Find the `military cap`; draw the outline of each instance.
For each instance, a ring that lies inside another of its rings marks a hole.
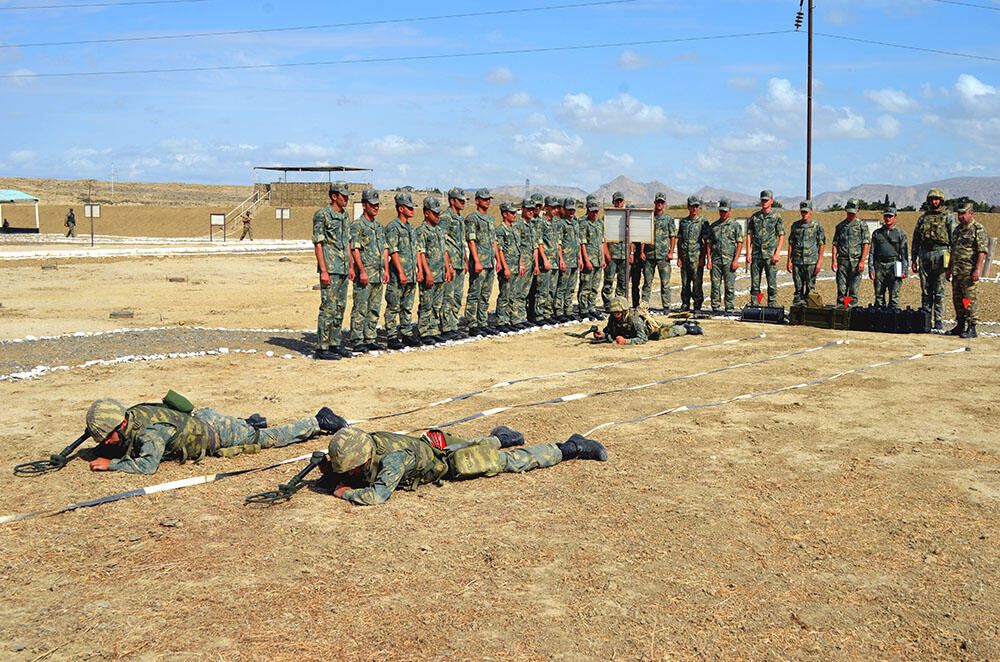
[[[449,190],[447,194],[449,200],[452,199],[467,200],[467,197],[463,189],[459,187],[454,187]]]
[[[589,213],[589,211],[599,211],[601,207],[599,202],[595,201],[590,201],[586,203],[586,209]]]
[[[413,209],[415,206],[413,202],[412,197],[409,193],[397,193],[394,197],[394,201],[396,206],[404,206]]]
[[[804,200],[800,202],[799,208],[801,211],[813,210],[813,204],[811,200]]]
[[[731,199],[724,197],[720,197],[718,204],[718,209],[721,211],[731,211]]]
[[[622,200],[626,199],[624,195],[621,191],[617,191],[613,193],[612,198],[613,201]]]
[[[561,206],[561,201],[555,196],[549,196],[544,197],[544,205],[552,207]]]
[[[517,209],[517,205],[512,202],[501,202],[499,206],[501,213],[506,212],[516,213]]]
[[[349,185],[345,182],[334,182],[329,185],[329,194],[338,194],[348,196],[350,195]]]
[[[692,207],[701,207],[701,200],[696,195],[692,195],[687,198],[687,206]]]
[[[577,203],[575,199],[571,197],[566,197],[562,202],[562,206],[566,208],[575,208]]]
[[[534,200],[530,198],[524,198],[521,203],[521,208],[534,208],[535,204]]]
[[[481,188],[476,191],[475,196],[478,199],[492,199],[492,196],[488,188]]]
[[[945,199],[944,191],[940,188],[934,187],[936,188],[932,188],[928,191],[927,198],[929,199],[935,197],[939,198],[943,200]]]
[[[359,429],[345,426],[332,436],[328,448],[328,458],[334,473],[345,473],[368,462],[372,456],[374,448],[370,435]]]
[[[761,191],[760,195],[760,199],[763,200],[768,200],[773,198],[773,192],[770,190],[766,190],[766,189]]]
[[[666,196],[664,192],[657,192],[654,197],[654,202],[666,202]]]
[[[590,204],[588,203],[594,202],[598,200],[598,196],[595,194],[588,194],[586,197],[586,203]]]
[[[366,203],[373,204],[380,204],[379,194],[378,191],[372,188],[370,188],[363,191],[362,196],[362,201]]]
[[[883,212],[883,216],[893,217],[897,216],[897,211],[895,205],[891,204],[884,207]]]
[[[543,205],[543,197],[541,193],[535,193],[530,196],[530,199],[534,202],[536,206]]]
[[[973,210],[973,206],[971,202],[966,202],[960,204],[956,210],[958,214],[962,214]]]
[[[850,213],[857,213],[859,206],[858,200],[852,198],[847,201],[845,208],[845,212]]]
[[[425,198],[423,202],[423,209],[426,211],[430,211],[439,214],[443,211],[439,198],[434,196],[430,196]]]

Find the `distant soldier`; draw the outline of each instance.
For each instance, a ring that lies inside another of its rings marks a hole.
[[[865,270],[870,248],[870,238],[866,224],[856,218],[860,203],[855,199],[849,199],[845,208],[846,218],[836,226],[833,238],[831,268],[836,273],[838,306],[853,307],[858,306],[858,297],[861,281]],[[845,302],[848,296],[850,301]]]
[[[875,305],[882,307],[899,308],[899,293],[902,280],[906,278],[909,264],[908,243],[906,233],[896,226],[897,211],[894,205],[887,205],[883,211],[883,224],[872,233],[869,267],[869,276],[874,282]],[[885,298],[888,293],[888,302]]]
[[[522,259],[520,238],[514,228],[517,208],[514,203],[504,202],[500,204],[502,224],[496,230],[497,256],[497,275],[499,283],[499,293],[496,306],[497,330],[505,332],[513,331],[516,317],[517,293],[521,277],[526,273],[525,261]]]
[[[528,309],[529,293],[533,279],[537,271],[537,250],[538,242],[533,225],[535,210],[534,202],[529,198],[524,198],[521,204],[521,216],[515,219],[513,227],[518,243],[520,255],[525,267],[524,274],[515,279],[515,314],[513,324],[516,329],[524,329],[529,327],[528,316]]]
[[[241,235],[239,240],[242,241],[246,236],[253,242],[253,234],[251,225],[252,219],[251,211],[247,210],[241,219],[243,226]]]
[[[439,222],[443,209],[438,198],[431,196],[423,200],[423,222],[416,232],[417,266],[417,279],[419,286],[418,333],[424,345],[443,342],[442,332],[444,321],[442,311],[445,289],[455,276],[448,250],[448,242],[444,231]]]
[[[595,198],[586,202],[586,216],[581,222],[581,252],[580,283],[577,297],[581,314],[593,320],[600,319],[597,309],[597,298],[600,287],[603,283],[603,273],[608,261],[608,251],[604,241],[605,231],[604,225],[599,218],[600,205]]]
[[[754,305],[758,303],[757,298],[760,293],[760,279],[762,271],[767,277],[767,306],[777,306],[777,266],[785,238],[784,225],[780,214],[772,209],[773,203],[773,193],[769,190],[763,190],[760,195],[761,209],[752,214],[747,224],[746,263],[751,276],[751,293]]]
[[[743,246],[743,234],[741,225],[731,217],[731,201],[725,197],[719,199],[719,219],[710,226],[709,257],[711,264],[711,300],[713,312],[723,310],[723,298],[725,303],[725,311],[733,311],[735,307],[735,273],[738,268],[738,262]]]
[[[465,237],[465,221],[462,213],[466,205],[466,195],[463,189],[456,187],[448,190],[448,200],[449,208],[441,215],[440,224],[446,237],[448,250],[455,276],[444,288],[442,308],[443,324],[443,334],[446,339],[452,340],[461,338],[466,336],[458,327],[459,319],[461,312],[466,270],[468,262],[467,256],[468,250]]]
[[[537,278],[537,289],[535,307],[536,322],[540,324],[549,324],[555,321],[554,303],[555,305],[554,293],[560,261],[560,248],[558,238],[558,228],[562,218],[556,214],[561,211],[561,201],[554,196],[546,196],[544,202],[544,215],[537,221],[539,244],[539,262],[540,272]]]
[[[607,248],[610,260],[605,269],[602,293],[603,306],[607,309],[612,298],[616,296],[622,296],[626,293],[627,281],[627,269],[626,260],[628,253],[623,241],[608,242]],[[625,208],[624,194],[617,190],[612,197],[612,205],[616,208]]]
[[[988,248],[988,235],[983,225],[974,219],[972,203],[965,203],[958,208],[958,224],[952,232],[950,245],[951,253],[951,260],[946,272],[946,278],[952,281],[953,303],[955,308],[957,325],[947,333],[969,339],[978,337],[976,329],[977,315],[977,284],[980,279]]]
[[[700,213],[701,200],[693,195],[687,198],[688,216],[678,221],[677,240],[677,263],[681,270],[681,294],[682,310],[688,310],[692,303],[694,311],[700,311],[704,301],[703,282],[704,270],[706,265],[710,268],[707,245],[710,239],[710,224]]]
[[[398,193],[394,198],[397,215],[385,228],[386,245],[390,263],[390,277],[386,286],[386,294],[385,329],[388,341],[388,348],[397,350],[407,346],[418,346],[421,341],[411,336],[413,307],[417,284],[416,232],[410,220],[415,215],[415,207],[410,193]]]
[[[354,279],[354,270],[350,252],[351,220],[345,209],[349,198],[349,189],[346,183],[338,182],[329,185],[330,204],[316,211],[313,218],[313,242],[320,282],[321,298],[317,326],[316,359],[334,360],[354,355],[342,345],[342,327],[346,306],[348,282]]]
[[[671,265],[677,246],[677,233],[675,219],[665,211],[666,203],[666,194],[658,191],[654,197],[653,244],[643,244],[644,263],[641,302],[649,306],[654,278],[658,275],[660,284],[660,297],[663,310],[669,312],[671,303]]]
[[[793,223],[788,234],[788,251],[787,270],[792,274],[794,287],[793,306],[807,306],[809,292],[815,289],[815,280],[821,269],[826,239],[824,229],[821,223],[812,220],[813,210],[812,200],[805,200],[800,203],[801,219]]]
[[[68,228],[68,230],[65,236],[68,237],[76,237],[76,229],[75,231],[76,223],[75,216],[73,208],[70,208],[68,213],[66,217],[64,225]]]
[[[375,219],[380,206],[378,191],[367,188],[362,194],[363,215],[351,225],[351,245],[355,276],[353,288],[353,303],[351,316],[352,338],[355,351],[362,352],[385,350],[386,346],[377,342],[376,331],[381,308],[385,282],[389,279],[388,254],[383,226]]]
[[[488,308],[493,285],[496,263],[496,223],[494,217],[486,213],[493,199],[488,189],[482,188],[476,191],[475,200],[477,209],[466,216],[466,238],[469,249],[468,292],[466,304],[466,319],[470,335],[492,335],[496,331],[488,325]]]
[[[913,235],[911,257],[911,268],[915,273],[919,273],[922,293],[922,308],[932,314],[933,328],[942,331],[945,302],[945,271],[949,264],[949,252],[951,237],[956,225],[956,218],[943,207],[944,193],[941,188],[931,188],[927,196],[927,211],[918,218]]]
[[[581,243],[579,221],[576,217],[576,200],[572,198],[567,198],[562,201],[563,219],[559,227],[559,239],[562,262],[565,268],[561,268],[558,277],[555,309],[556,317],[559,321],[564,322],[575,320],[576,316],[573,311],[573,295],[579,284],[579,260]]]

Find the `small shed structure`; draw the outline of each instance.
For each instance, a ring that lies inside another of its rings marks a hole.
[[[285,207],[324,205],[329,201],[328,188],[333,173],[363,172],[372,173],[367,184],[349,183],[350,189],[359,191],[373,184],[373,169],[353,166],[257,166],[253,168],[254,187],[260,198],[268,200],[274,205]],[[326,173],[326,182],[309,181],[289,182],[289,173]],[[258,182],[258,171],[267,171],[281,173],[277,182],[262,183]]]
[[[9,189],[2,189],[0,192],[0,219],[3,218],[2,210],[4,204],[16,204],[21,203],[34,204],[35,218],[36,224],[34,228],[2,228],[2,232],[39,233],[39,220],[38,205],[39,199],[26,193],[17,190]]]

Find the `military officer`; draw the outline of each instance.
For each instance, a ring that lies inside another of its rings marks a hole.
[[[787,270],[792,274],[794,287],[793,306],[803,306],[807,305],[808,295],[815,287],[815,280],[821,269],[826,238],[822,224],[812,220],[813,210],[812,200],[805,200],[800,203],[800,219],[792,224],[788,236],[789,246],[787,264]]]
[[[362,352],[385,350],[386,346],[377,342],[376,333],[381,307],[385,282],[389,281],[389,260],[383,226],[375,219],[380,206],[379,195],[375,189],[366,189],[362,194],[363,214],[351,225],[351,248],[355,274],[351,319],[352,338],[355,351]]]
[[[922,295],[922,308],[931,313],[934,330],[942,330],[945,304],[945,271],[949,263],[949,252],[951,237],[956,224],[956,218],[943,207],[945,196],[941,188],[931,188],[927,196],[927,211],[918,218],[913,235],[911,257],[911,269],[920,276]]]
[[[650,302],[654,277],[659,276],[661,305],[664,311],[669,311],[671,303],[671,265],[677,246],[678,239],[675,220],[666,210],[666,194],[658,191],[654,197],[653,244],[643,244],[644,265],[643,270],[643,282],[640,301],[648,306]]]
[[[118,471],[137,474],[154,474],[163,459],[200,460],[204,455],[229,456],[245,452],[256,452],[261,448],[281,447],[310,439],[322,433],[334,433],[346,425],[346,421],[325,406],[316,415],[274,428],[252,426],[248,420],[222,414],[210,408],[191,409],[189,401],[183,411],[163,403],[146,403],[127,407],[117,400],[104,398],[91,403],[86,416],[86,430],[100,446],[98,452],[112,457],[99,457],[89,462],[92,471]]]
[[[499,292],[496,309],[497,329],[504,332],[513,331],[516,317],[516,298],[520,279],[527,271],[521,252],[521,242],[514,228],[517,206],[510,202],[502,202],[500,206],[502,223],[496,230],[497,256],[497,273],[499,284]]]
[[[952,232],[950,246],[951,254],[950,263],[946,270],[946,278],[952,281],[953,303],[955,308],[957,325],[947,333],[969,339],[978,337],[976,328],[977,316],[977,284],[980,279],[988,248],[988,235],[983,225],[974,219],[972,205],[967,202],[958,208],[958,223]]]
[[[709,257],[711,264],[711,300],[713,312],[723,310],[723,299],[726,312],[735,310],[735,273],[738,268],[738,262],[743,246],[743,235],[741,226],[735,219],[731,219],[731,201],[724,197],[719,199],[719,219],[710,226]]]
[[[616,296],[624,295],[626,291],[627,275],[627,268],[626,263],[627,251],[623,242],[615,241],[608,244],[609,261],[605,269],[602,293],[603,304],[607,309],[612,298]],[[616,208],[625,208],[625,203],[624,193],[617,191],[612,194],[612,206]]]
[[[476,210],[466,216],[466,239],[470,254],[468,276],[468,290],[465,315],[470,335],[492,335],[496,330],[488,326],[488,308],[494,280],[494,275],[497,262],[496,229],[495,218],[486,213],[490,206],[493,197],[487,188],[477,189],[475,196]]]
[[[455,276],[448,250],[447,238],[439,222],[443,209],[438,197],[430,196],[423,200],[423,222],[416,232],[417,270],[417,279],[420,291],[418,314],[418,334],[423,344],[428,345],[444,341],[442,332],[444,321],[442,311],[445,289]]]
[[[849,199],[845,208],[846,218],[836,226],[832,246],[831,269],[836,273],[838,306],[853,307],[858,306],[858,295],[862,276],[865,270],[870,248],[870,237],[865,224],[857,219],[859,203],[856,199]]]
[[[336,360],[342,357],[349,357],[353,354],[342,345],[342,322],[345,314],[348,282],[354,278],[353,264],[350,255],[351,221],[345,209],[349,196],[349,188],[345,182],[337,182],[329,185],[330,204],[315,212],[313,219],[313,243],[320,280],[321,296],[317,327],[316,359]]]
[[[599,319],[597,308],[597,297],[600,287],[603,283],[603,271],[608,261],[608,252],[606,242],[604,242],[605,230],[603,222],[599,219],[600,205],[595,198],[591,200],[589,195],[586,204],[586,216],[581,222],[580,283],[577,298],[581,314],[592,320]]]
[[[564,322],[575,320],[576,316],[573,311],[573,295],[579,284],[580,245],[581,246],[579,221],[576,217],[576,199],[569,197],[562,201],[563,216],[562,221],[558,228],[560,249],[562,261],[557,283],[555,311],[557,320]]]
[[[401,349],[405,346],[417,346],[421,342],[411,335],[412,312],[417,283],[416,232],[410,220],[415,215],[415,207],[410,193],[398,193],[394,198],[397,215],[385,228],[386,246],[390,262],[390,277],[386,287],[385,327],[389,349]]]
[[[454,278],[444,286],[442,309],[443,325],[442,331],[445,339],[451,340],[467,337],[458,327],[459,319],[462,307],[463,289],[465,285],[465,274],[468,268],[465,222],[462,213],[466,205],[466,195],[463,189],[455,187],[447,191],[449,208],[440,216],[440,225],[446,237],[448,253],[455,273]]]
[[[899,292],[902,280],[906,278],[909,262],[908,244],[906,234],[895,225],[897,214],[895,206],[890,204],[883,209],[883,224],[872,233],[869,267],[869,276],[874,282],[875,305],[882,307],[899,308]]]
[[[677,263],[681,271],[681,296],[682,310],[689,310],[692,304],[695,311],[700,311],[704,300],[703,283],[704,270],[706,266],[711,267],[707,245],[710,238],[710,224],[700,213],[701,200],[693,195],[687,198],[688,216],[679,220],[677,234]]]
[[[368,433],[353,427],[343,428],[334,435],[329,444],[328,460],[320,464],[320,468],[335,481],[333,495],[357,505],[378,505],[386,502],[397,488],[414,491],[422,484],[439,483],[444,479],[461,479],[495,475],[502,472],[519,473],[542,467],[549,467],[568,459],[584,459],[607,461],[607,450],[598,442],[575,433],[566,442],[514,448],[524,443],[524,435],[503,425],[492,431],[490,436],[461,439],[438,430],[431,430],[419,437],[386,432]]]
[[[771,190],[762,190],[760,196],[761,209],[753,213],[747,223],[746,260],[751,276],[751,292],[753,303],[757,305],[760,292],[760,279],[762,271],[766,276],[767,282],[767,306],[777,306],[777,265],[785,239],[784,225],[780,213],[772,209],[773,203],[773,194]]]

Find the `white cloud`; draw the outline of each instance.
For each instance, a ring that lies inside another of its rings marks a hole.
[[[526,91],[519,91],[501,98],[498,103],[503,107],[516,108],[526,107],[532,105],[533,101],[532,97]]]
[[[915,111],[919,109],[919,104],[901,91],[893,88],[885,88],[880,90],[869,90],[865,91],[865,96],[879,107],[882,111],[892,113],[905,113]]]
[[[362,152],[381,157],[394,157],[415,155],[427,151],[428,145],[421,139],[414,140],[391,134],[386,136],[370,140],[362,144]]]
[[[1000,96],[996,87],[985,83],[973,76],[961,73],[954,87],[959,100],[965,111],[981,117],[1000,117]]]
[[[464,145],[466,146],[459,147],[452,150],[451,153],[454,157],[461,158],[472,159],[478,157],[478,151],[474,145]]]
[[[628,169],[635,165],[635,159],[628,152],[617,155],[605,150],[602,156],[605,162],[604,166],[612,166],[619,169]]]
[[[564,164],[569,160],[581,158],[585,155],[584,141],[580,136],[568,134],[564,131],[546,128],[527,135],[513,135],[513,146],[515,151],[523,156],[539,160],[544,162]]]
[[[629,49],[625,49],[614,62],[614,65],[620,68],[628,70],[636,70],[647,66],[651,61],[650,57],[642,55]]]
[[[331,147],[314,144],[287,143],[282,147],[278,148],[274,153],[278,158],[301,161],[314,162],[327,162],[331,159],[336,157],[338,151]]]
[[[624,134],[641,135],[649,133],[665,133],[677,136],[685,136],[703,133],[704,127],[688,123],[680,119],[669,117],[662,107],[645,104],[628,94],[623,93],[616,97],[595,105],[592,98],[586,94],[566,94],[558,110],[562,118],[576,129],[596,133]]]
[[[38,159],[37,153],[31,150],[17,150],[9,153],[8,158],[11,163],[17,165],[21,165],[28,164]]]
[[[717,143],[720,148],[729,152],[759,152],[782,151],[788,148],[787,142],[769,133],[755,132],[739,136],[731,135],[721,139]]]
[[[536,127],[534,128],[545,126],[548,122],[547,117],[542,113],[536,112],[530,114],[525,120],[524,124],[528,127]]]
[[[732,77],[726,80],[726,85],[731,89],[739,91],[748,91],[756,87],[758,82],[756,78],[750,77]]]
[[[517,78],[511,70],[505,67],[495,67],[484,74],[484,79],[491,84],[499,86],[508,86],[516,82]]]

